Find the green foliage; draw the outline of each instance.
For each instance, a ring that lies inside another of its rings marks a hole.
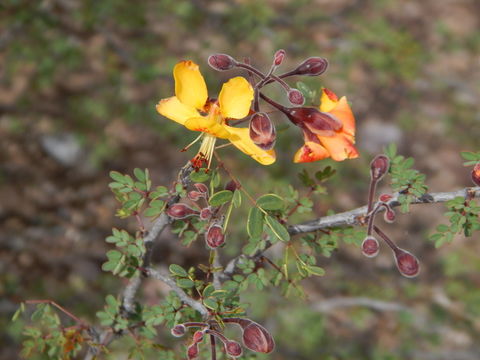
[[[464,160],[467,160],[464,162],[464,166],[469,166],[474,165],[480,162],[480,151],[478,152],[461,152],[461,155]]]
[[[141,264],[142,258],[145,252],[145,246],[142,238],[140,237],[135,238],[124,230],[119,230],[114,228],[112,231],[112,235],[106,238],[106,242],[115,244],[118,250],[111,250],[107,252],[107,256],[108,260],[102,266],[103,271],[111,271],[114,275],[118,275],[122,277],[132,277],[135,273],[137,269]]]
[[[463,233],[464,236],[471,237],[474,231],[480,230],[480,222],[479,218],[480,212],[480,206],[473,200],[467,200],[463,197],[458,197],[446,203],[448,210],[444,215],[449,220],[449,224],[441,224],[436,227],[437,233],[430,235],[429,239],[435,243],[435,247],[439,247],[446,243],[452,242],[456,234]]]
[[[414,163],[414,159],[410,157],[406,158],[401,155],[397,155],[397,150],[395,144],[390,144],[385,150],[385,154],[390,158],[390,167],[389,171],[391,178],[391,184],[392,190],[399,193],[398,200],[401,205],[400,209],[402,213],[408,213],[410,203],[416,198],[420,198],[427,192],[428,188],[425,184],[426,176],[418,171],[412,168]]]

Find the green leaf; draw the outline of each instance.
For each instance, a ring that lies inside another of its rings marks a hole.
[[[257,199],[257,205],[263,209],[267,211],[283,210],[284,206],[284,200],[279,196],[275,194],[266,194]]]
[[[193,182],[202,183],[210,179],[210,175],[205,168],[203,168],[196,171],[190,173],[190,178]]]
[[[192,288],[194,286],[194,282],[190,279],[189,279],[182,278],[177,280],[177,285],[182,288]]]
[[[188,277],[188,275],[187,271],[180,266],[176,264],[171,264],[169,267],[170,272],[174,275],[181,277]]]
[[[203,300],[204,305],[208,308],[212,309],[213,310],[217,310],[218,308],[218,304],[215,299],[209,298],[207,298]]]
[[[277,238],[282,241],[287,242],[290,240],[290,236],[288,232],[285,227],[281,224],[274,218],[268,215],[265,218],[266,223],[272,231]]]
[[[323,276],[325,275],[325,271],[323,268],[316,266],[309,265],[305,267],[305,268],[309,274],[317,276]]]
[[[209,200],[209,204],[214,207],[217,207],[224,204],[228,202],[233,199],[233,194],[231,191],[227,190],[222,190],[212,195]]]
[[[120,173],[116,171],[111,171],[110,173],[110,177],[117,182],[124,184],[128,183],[127,182],[124,176]]]
[[[460,153],[463,159],[471,161],[476,161],[480,159],[480,154],[477,155],[476,153],[472,152],[462,152]]]
[[[247,232],[251,238],[258,238],[262,235],[263,231],[264,214],[261,211],[261,210],[256,207],[252,207],[249,211],[247,222]]]
[[[233,194],[233,196],[232,201],[235,208],[237,208],[241,206],[242,200],[242,195],[240,190],[235,190]]]
[[[134,174],[137,179],[141,182],[145,182],[146,178],[145,172],[142,170],[138,168],[135,168],[134,170]]]

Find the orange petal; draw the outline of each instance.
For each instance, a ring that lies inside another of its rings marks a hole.
[[[324,159],[329,157],[330,155],[326,149],[321,145],[311,141],[307,141],[296,153],[294,156],[294,162],[297,163],[312,162]]]
[[[208,94],[205,81],[199,70],[199,66],[195,63],[191,61],[181,61],[175,65],[173,72],[175,83],[175,94],[181,103],[193,107],[199,110],[202,110],[208,98]]]
[[[352,142],[354,142],[353,137],[355,134],[355,119],[350,107],[347,101],[346,97],[342,97],[338,102],[336,106],[328,112],[341,121],[343,125],[342,132],[346,133],[352,137]]]
[[[352,159],[356,158],[360,155],[350,139],[348,134],[339,133],[333,137],[319,137],[322,144],[326,149],[329,153],[333,160],[338,161],[342,161],[346,159]]]

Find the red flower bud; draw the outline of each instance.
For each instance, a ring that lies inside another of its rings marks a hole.
[[[295,107],[293,108],[285,108],[285,113],[289,119],[291,121],[296,125],[302,128],[306,128],[315,134],[321,136],[334,136],[336,131],[341,129],[342,123],[335,117],[331,114],[319,111],[318,109],[311,107]]]
[[[189,191],[187,195],[188,198],[193,201],[198,201],[202,196],[203,198],[203,194],[197,191],[191,190],[193,191]]]
[[[288,97],[291,104],[296,105],[300,105],[300,106],[304,104],[305,100],[303,95],[299,90],[295,89],[290,89],[288,93]]]
[[[390,201],[393,197],[392,195],[388,194],[382,194],[381,196],[380,194],[379,200],[382,202],[386,202]]]
[[[371,169],[370,173],[371,175],[372,180],[377,181],[379,180],[388,172],[389,168],[389,160],[387,156],[383,155],[377,155],[372,161],[370,165]]]
[[[198,356],[199,352],[198,346],[197,343],[193,343],[193,344],[189,346],[187,350],[187,354],[188,360],[194,359]]]
[[[230,180],[225,186],[225,190],[229,190],[229,191],[233,192],[238,189],[240,188],[240,184],[239,184],[235,181],[234,180]]]
[[[471,178],[473,182],[476,186],[480,186],[480,162],[474,166],[474,167],[471,173]]]
[[[396,217],[395,213],[392,208],[387,208],[387,209],[384,214],[384,220],[388,223],[392,223],[394,222]]]
[[[196,211],[187,205],[182,203],[177,203],[172,205],[167,209],[166,214],[175,219],[183,219],[189,217],[189,216],[198,215],[198,211]]]
[[[171,334],[176,337],[182,337],[186,332],[186,328],[183,324],[179,324],[175,326],[171,329]]]
[[[199,330],[195,332],[192,339],[194,343],[199,343],[203,341],[204,333],[203,331]]]
[[[394,252],[396,263],[398,269],[402,275],[409,278],[414,277],[418,275],[420,270],[420,265],[418,259],[411,253],[400,248],[396,248]]]
[[[249,133],[250,137],[255,144],[259,147],[264,150],[268,150],[272,149],[275,143],[276,139],[276,130],[272,122],[266,113],[255,113],[252,118],[249,125]]]
[[[307,59],[299,65],[296,69],[292,70],[289,74],[294,75],[317,76],[325,72],[328,67],[328,62],[325,58],[317,57],[312,57]]]
[[[225,54],[215,54],[208,57],[208,64],[214,69],[218,71],[224,71],[228,70],[232,68],[236,65],[236,61],[230,56]]]
[[[279,66],[283,61],[285,57],[286,53],[285,50],[281,49],[279,51],[278,49],[274,55],[274,64],[275,66]]]
[[[257,323],[250,320],[248,325],[244,327],[242,325],[243,331],[243,341],[245,346],[249,349],[256,352],[264,353],[268,353],[272,352],[275,346],[274,339],[266,329]]]
[[[225,236],[223,232],[223,229],[220,225],[216,224],[212,224],[207,231],[206,236],[205,234],[206,243],[209,248],[214,249],[224,244],[225,240]]]
[[[204,194],[208,194],[208,188],[205,184],[201,183],[195,183],[194,186],[200,193]]]
[[[227,354],[233,357],[238,357],[242,355],[242,349],[239,343],[235,341],[228,341],[225,345],[225,347]]]
[[[207,208],[203,208],[200,212],[200,219],[203,220],[207,220],[212,216],[212,212],[210,207],[205,207]]]
[[[362,253],[367,257],[374,257],[378,254],[379,250],[379,244],[377,240],[377,239],[372,236],[367,236],[363,241],[361,245]]]

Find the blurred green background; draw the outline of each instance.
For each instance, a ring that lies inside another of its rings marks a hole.
[[[52,298],[82,317],[93,321],[107,293],[117,294],[123,283],[100,270],[108,247],[103,240],[113,226],[134,229],[135,224],[115,219],[115,202],[108,190],[108,171],[148,167],[156,183],[169,185],[178,169],[195,153],[178,151],[196,136],[154,112],[157,100],[173,95],[172,67],[180,59],[191,59],[199,63],[213,96],[233,73],[217,73],[206,66],[207,55],[221,51],[237,58],[250,57],[255,65],[267,70],[274,52],[281,47],[287,51],[285,70],[312,55],[330,59],[329,71],[321,77],[304,80],[312,88],[328,87],[340,95],[347,95],[357,119],[357,142],[362,158],[341,163],[292,164],[293,153],[302,145],[301,133],[292,127],[279,133],[278,162],[266,169],[228,147],[221,156],[252,194],[299,185],[297,175],[304,167],[312,170],[331,164],[338,172],[327,197],[317,197],[316,217],[331,209],[346,210],[365,204],[368,178],[367,163],[389,143],[397,143],[402,154],[416,158],[416,167],[428,175],[427,183],[432,191],[447,191],[469,186],[469,169],[463,168],[459,151],[479,151],[480,125],[480,2],[476,0],[300,0],[238,1],[176,0],[1,0],[0,13],[0,359],[17,359],[23,324],[9,322],[19,300]],[[387,250],[374,260],[363,258],[356,246],[343,244],[331,257],[322,260],[328,275],[305,282],[308,300],[282,299],[276,291],[248,294],[246,300],[253,303],[251,317],[273,331],[278,349],[268,359],[366,359],[373,360],[421,359],[478,360],[480,356],[480,245],[477,237],[457,240],[437,251],[426,238],[442,220],[443,205],[415,207],[387,229],[401,246],[413,251],[422,261],[422,273],[414,281],[400,277]],[[160,264],[179,263],[187,266],[199,263],[199,246],[185,249],[167,232],[163,234],[155,256]],[[151,282],[142,295],[149,301],[157,301],[167,290]],[[161,340],[167,347],[179,344],[167,335]],[[341,306],[347,298],[357,306]],[[125,358],[120,349],[111,358]],[[273,95],[285,102],[282,92]],[[371,305],[382,300],[380,308]]]

